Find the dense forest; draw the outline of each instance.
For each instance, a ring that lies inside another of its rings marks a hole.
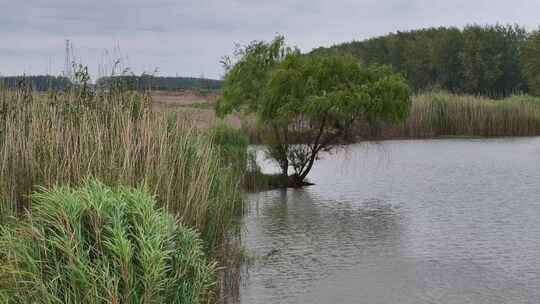
[[[104,77],[97,80],[97,86],[105,87],[113,85],[121,85],[132,89],[141,90],[146,90],[150,89],[157,90],[180,90],[185,89],[208,90],[220,90],[223,81],[203,78],[181,77],[157,77],[149,75],[142,75],[140,76],[126,76]]]
[[[341,44],[328,48],[317,48],[310,54],[350,54],[360,59],[366,64],[386,64],[405,75],[413,89],[417,92],[432,89],[443,89],[451,92],[487,95],[495,97],[507,96],[516,93],[529,93],[540,94],[540,35],[538,31],[530,32],[517,25],[501,25],[487,26],[471,25],[462,29],[441,27],[394,33],[362,41],[355,41]]]
[[[37,91],[58,90],[62,90],[71,85],[71,81],[67,77],[55,76],[48,76],[42,75],[40,76],[20,76],[0,77],[0,86],[11,88],[15,88],[24,85],[31,85],[33,89]]]

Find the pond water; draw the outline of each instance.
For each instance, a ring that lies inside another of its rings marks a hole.
[[[242,282],[240,303],[490,303],[540,303],[540,138],[516,138],[512,139],[460,139],[393,141],[353,145],[332,155],[327,155],[315,165],[309,180],[317,185],[300,189],[276,190],[248,195],[250,207],[245,219],[244,245],[255,258]],[[272,165],[265,163],[264,170],[273,170]]]

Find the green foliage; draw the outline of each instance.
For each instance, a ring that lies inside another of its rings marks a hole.
[[[278,162],[286,177],[290,165],[294,169],[293,182],[299,184],[305,179],[320,151],[329,151],[339,142],[349,140],[354,137],[354,123],[361,118],[370,119],[398,120],[405,117],[410,103],[408,86],[401,76],[393,73],[389,68],[381,66],[364,67],[353,56],[304,56],[296,49],[285,46],[283,37],[278,37],[269,43],[255,42],[237,52],[238,59],[234,65],[228,61],[222,97],[217,103],[217,112],[223,115],[233,111],[240,111],[255,115],[273,131],[269,141],[269,156]],[[290,145],[295,141],[294,137],[302,137],[307,144],[303,145]]]
[[[284,46],[284,37],[276,37],[272,42],[268,43],[260,41],[256,41],[243,48],[238,47],[235,51],[235,58],[225,57],[223,62],[226,73],[224,80],[222,91],[222,101],[217,103],[216,110],[218,114],[223,115],[236,110],[245,110],[249,112],[256,112],[259,108],[264,86],[268,83],[272,71],[287,55],[299,55],[301,51]],[[238,60],[233,64],[234,58]]]
[[[157,208],[154,198],[142,190],[123,187],[109,188],[100,183],[91,181],[78,188],[56,187],[32,195],[32,211],[16,225],[4,227],[0,239],[0,298],[5,303],[201,303],[207,298],[212,282],[215,269],[205,258],[202,243],[195,232],[177,223],[173,216],[164,210]]]
[[[433,89],[443,89],[456,93],[482,94],[497,97],[505,96],[527,91],[527,84],[525,80],[520,57],[521,51],[527,40],[527,33],[525,29],[516,25],[501,26],[503,25],[487,26],[470,25],[462,29],[441,27],[394,33],[381,37],[341,44],[330,48],[322,48],[315,50],[312,54],[348,54],[360,59],[366,64],[388,64],[396,71],[405,75],[412,89],[416,92]]]
[[[463,30],[464,46],[461,56],[463,61],[464,91],[472,94],[477,93],[489,95],[494,95],[507,96],[513,93],[525,90],[525,81],[522,74],[519,55],[522,47],[526,38],[526,34],[525,30],[516,26],[509,26],[505,27],[498,25],[491,27],[468,26]]]
[[[531,34],[526,45],[523,50],[523,65],[525,73],[530,89],[531,93],[537,96],[540,96],[540,31],[537,31]]]
[[[249,140],[243,130],[236,129],[224,124],[219,124],[210,131],[214,143],[220,155],[220,159],[222,160],[223,164],[227,164],[229,169],[235,172],[235,176],[240,180],[244,179],[247,170],[248,150]]]
[[[288,181],[280,175],[274,176],[263,174],[256,161],[256,156],[253,150],[249,150],[248,146],[250,141],[245,129],[235,129],[226,125],[219,125],[211,130],[214,142],[221,152],[221,157],[237,171],[238,176],[242,177],[244,189],[251,191],[259,191],[265,189],[271,189],[286,186]]]
[[[247,137],[242,130],[235,129],[227,125],[223,124],[219,124],[211,130],[213,141],[220,150],[223,158],[224,158],[226,163],[231,163],[240,164],[245,163],[246,152],[248,147],[249,141]],[[237,158],[241,158],[243,160],[238,161]]]

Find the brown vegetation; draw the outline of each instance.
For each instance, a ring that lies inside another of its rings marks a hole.
[[[217,117],[214,110],[214,106],[219,96],[215,94],[205,95],[199,93],[195,91],[183,90],[185,91],[156,91],[151,93],[152,103],[152,108],[158,112],[172,112],[176,113],[185,120],[191,122],[196,128],[207,129],[214,127],[222,122],[235,128],[240,128],[242,124],[239,115],[229,115],[222,119]]]

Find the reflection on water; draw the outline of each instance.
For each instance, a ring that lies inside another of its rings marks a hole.
[[[314,281],[322,280],[338,270],[347,270],[350,263],[363,257],[377,255],[381,257],[399,252],[400,239],[403,228],[399,227],[402,221],[398,209],[382,201],[372,200],[356,204],[344,203],[337,208],[331,206],[317,205],[320,199],[303,190],[283,190],[266,192],[255,199],[255,206],[249,216],[253,221],[249,229],[250,239],[256,240],[256,246],[247,246],[261,258],[254,268],[250,270],[250,284],[259,289],[257,296],[262,303],[274,302],[283,303],[295,294],[283,294],[282,290],[293,289],[299,291],[309,289]]]
[[[302,189],[277,190],[248,195],[251,207],[245,219],[245,247],[258,258],[243,281],[241,292],[242,303],[540,303],[540,139],[533,138],[516,139],[470,140],[391,141],[375,145],[358,145],[327,157],[316,166],[311,178],[315,186]]]

